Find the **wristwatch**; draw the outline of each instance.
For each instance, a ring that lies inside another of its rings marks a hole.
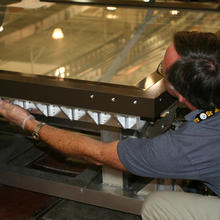
[[[45,125],[47,124],[43,122],[40,122],[36,127],[32,133],[32,136],[34,140],[39,140],[40,139],[39,132],[41,128]]]

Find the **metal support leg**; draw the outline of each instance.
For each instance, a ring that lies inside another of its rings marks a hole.
[[[106,184],[123,188],[123,172],[117,170],[106,166],[103,166],[102,172],[103,184]],[[117,132],[108,131],[104,130],[102,130],[101,133],[101,140],[105,142],[109,142],[117,140],[119,140],[121,136],[121,134]]]

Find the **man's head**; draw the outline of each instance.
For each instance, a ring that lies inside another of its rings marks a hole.
[[[163,63],[163,69],[167,76],[168,83],[167,84],[168,91],[172,94],[178,97],[179,101],[183,102],[191,109],[211,109],[215,107],[220,107],[220,41],[215,35],[211,33],[189,32],[179,32],[174,35],[174,40],[166,52]]]

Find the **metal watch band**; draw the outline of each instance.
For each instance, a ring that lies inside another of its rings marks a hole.
[[[39,140],[40,139],[39,132],[41,128],[45,125],[47,124],[43,122],[42,122],[38,124],[32,133],[32,136],[34,140]]]

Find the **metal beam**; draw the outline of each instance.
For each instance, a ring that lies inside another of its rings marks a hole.
[[[32,172],[32,176],[24,173],[29,169],[23,169],[23,172],[19,173],[19,169],[13,166],[1,165],[0,168],[0,184],[3,184],[20,188],[32,191],[50,195],[62,198],[76,201],[89,204],[96,205],[102,207],[120,211],[138,215],[140,215],[143,200],[131,198],[121,195],[112,194],[108,192],[98,191],[95,190],[77,186],[66,183],[51,180],[48,178],[44,178],[44,179],[39,176],[34,176],[35,172]]]
[[[220,3],[202,2],[188,2],[178,1],[160,2],[152,1],[146,2],[143,0],[126,0],[122,1],[114,0],[40,0],[43,1],[61,3],[70,3],[75,4],[98,5],[109,6],[130,7],[149,7],[160,8],[181,9],[202,10],[214,10],[219,11],[220,9]]]
[[[20,74],[12,72],[0,71],[0,91],[1,97],[20,99],[43,103],[49,103],[55,105],[70,107],[70,106],[80,108],[90,109],[99,111],[130,115],[143,117],[153,119],[160,116],[160,113],[169,107],[175,100],[167,93],[162,79],[158,81],[148,89],[144,91],[136,87],[94,82],[68,79],[62,79],[36,75]]]

